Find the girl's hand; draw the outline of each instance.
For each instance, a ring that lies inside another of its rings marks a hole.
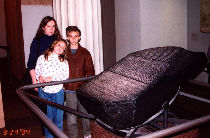
[[[44,80],[44,82],[51,82],[52,81],[52,77],[45,77]]]
[[[41,76],[39,76],[39,81],[40,83],[44,83],[44,78]]]
[[[32,79],[32,84],[37,84],[37,80],[35,78],[33,81]],[[38,88],[34,88],[34,90],[38,92]]]

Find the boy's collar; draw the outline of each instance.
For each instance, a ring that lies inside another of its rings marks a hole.
[[[70,49],[77,49],[81,46],[80,45],[79,43],[76,48],[74,47],[72,48],[70,44]]]

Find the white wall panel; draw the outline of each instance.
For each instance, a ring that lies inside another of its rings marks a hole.
[[[169,45],[172,46],[179,46],[185,48],[187,48],[187,0],[149,0],[151,1],[145,0],[141,0],[140,4],[140,8],[141,34],[140,40],[141,38],[141,49],[144,49],[152,47],[160,47]]]
[[[21,8],[22,16],[23,34],[24,43],[25,61],[25,62],[27,66],[28,56],[29,58],[30,46],[32,41],[35,36],[36,32],[43,17],[48,16],[53,16],[52,7],[53,6],[45,5],[22,5]]]

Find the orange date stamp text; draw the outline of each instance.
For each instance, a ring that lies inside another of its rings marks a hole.
[[[6,136],[18,136],[16,135],[22,136],[26,136],[30,135],[31,131],[30,129],[24,129],[20,128],[22,129],[5,129],[1,130],[0,135],[1,137],[1,135]]]

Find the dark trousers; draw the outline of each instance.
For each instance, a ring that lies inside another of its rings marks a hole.
[[[66,105],[71,108],[74,109],[75,109],[81,112],[87,113],[87,112],[83,106],[82,106],[77,98],[76,91],[73,91],[65,90],[66,98]],[[69,137],[72,138],[77,138],[78,136],[78,129],[77,120],[77,116],[73,114],[67,113],[67,132]],[[88,135],[91,134],[90,125],[90,123],[88,119],[82,118],[81,117],[83,129],[83,133],[84,135]]]

